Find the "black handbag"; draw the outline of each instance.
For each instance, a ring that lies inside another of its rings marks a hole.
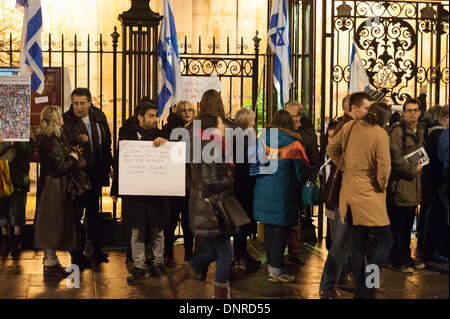
[[[233,234],[238,232],[240,227],[251,222],[247,214],[235,197],[231,196],[221,200],[215,200],[213,196],[206,200],[211,203],[215,210],[218,221],[222,231],[225,233]]]
[[[91,184],[88,176],[85,170],[79,170],[77,171],[73,171],[68,173],[67,179],[68,183],[68,190],[67,190],[72,199],[75,199],[80,196],[87,191],[91,189]]]

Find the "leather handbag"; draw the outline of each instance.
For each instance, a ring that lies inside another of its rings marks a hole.
[[[339,198],[340,190],[342,182],[342,173],[340,169],[336,167],[336,170],[332,177],[332,178],[329,191],[326,198],[326,205],[331,208],[335,208],[339,207]],[[342,158],[341,160],[343,164],[346,150],[350,136],[352,130],[357,121],[354,121],[354,122],[350,128],[343,148]]]
[[[216,212],[217,218],[222,231],[228,234],[233,234],[239,232],[239,227],[251,222],[247,214],[235,197],[231,196],[221,200],[215,200],[213,196],[205,200],[210,202],[214,208]]]
[[[319,189],[317,185],[313,183],[308,181],[303,187],[302,190],[302,198],[303,204],[313,206],[313,205],[317,205],[319,202]]]

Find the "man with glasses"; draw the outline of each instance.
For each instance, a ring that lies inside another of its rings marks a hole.
[[[391,263],[393,268],[404,273],[413,273],[414,269],[424,268],[425,265],[412,259],[410,246],[411,240],[411,233],[414,222],[415,214],[417,207],[421,201],[421,177],[422,165],[419,160],[415,161],[406,159],[405,156],[415,151],[424,146],[424,131],[418,121],[421,114],[419,101],[415,99],[411,99],[404,104],[403,109],[405,120],[391,129],[390,134],[390,150],[391,154],[392,168],[388,191],[388,211],[394,240],[394,244],[391,253]]]

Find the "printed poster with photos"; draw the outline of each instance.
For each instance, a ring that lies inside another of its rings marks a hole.
[[[31,96],[30,76],[25,77],[10,75],[12,76],[0,76],[0,134],[2,137],[3,141],[30,141],[30,118]]]

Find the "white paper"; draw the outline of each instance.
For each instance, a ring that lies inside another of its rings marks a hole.
[[[408,154],[404,156],[405,159],[409,159],[409,158],[414,156],[418,156],[421,164],[423,166],[428,165],[430,161],[428,156],[424,148],[422,147],[415,151]]]
[[[217,75],[213,75],[209,77],[182,76],[183,84],[183,90],[179,98],[186,101],[193,102],[200,102],[203,94],[207,91],[213,89],[220,92],[224,87],[221,82]]]
[[[392,113],[397,112],[395,111],[399,112],[403,112],[403,105],[392,105],[392,108],[391,106]]]
[[[185,174],[186,144],[183,142],[167,142],[158,147],[154,146],[152,141],[119,141],[119,195],[161,196],[185,196]]]
[[[0,134],[2,137],[3,141],[29,141],[30,137],[30,120],[31,98],[30,76],[21,76],[13,75],[11,76],[0,76]]]
[[[35,100],[35,104],[39,104],[48,103],[49,99],[48,100],[48,96],[44,96],[42,97],[36,97]]]

